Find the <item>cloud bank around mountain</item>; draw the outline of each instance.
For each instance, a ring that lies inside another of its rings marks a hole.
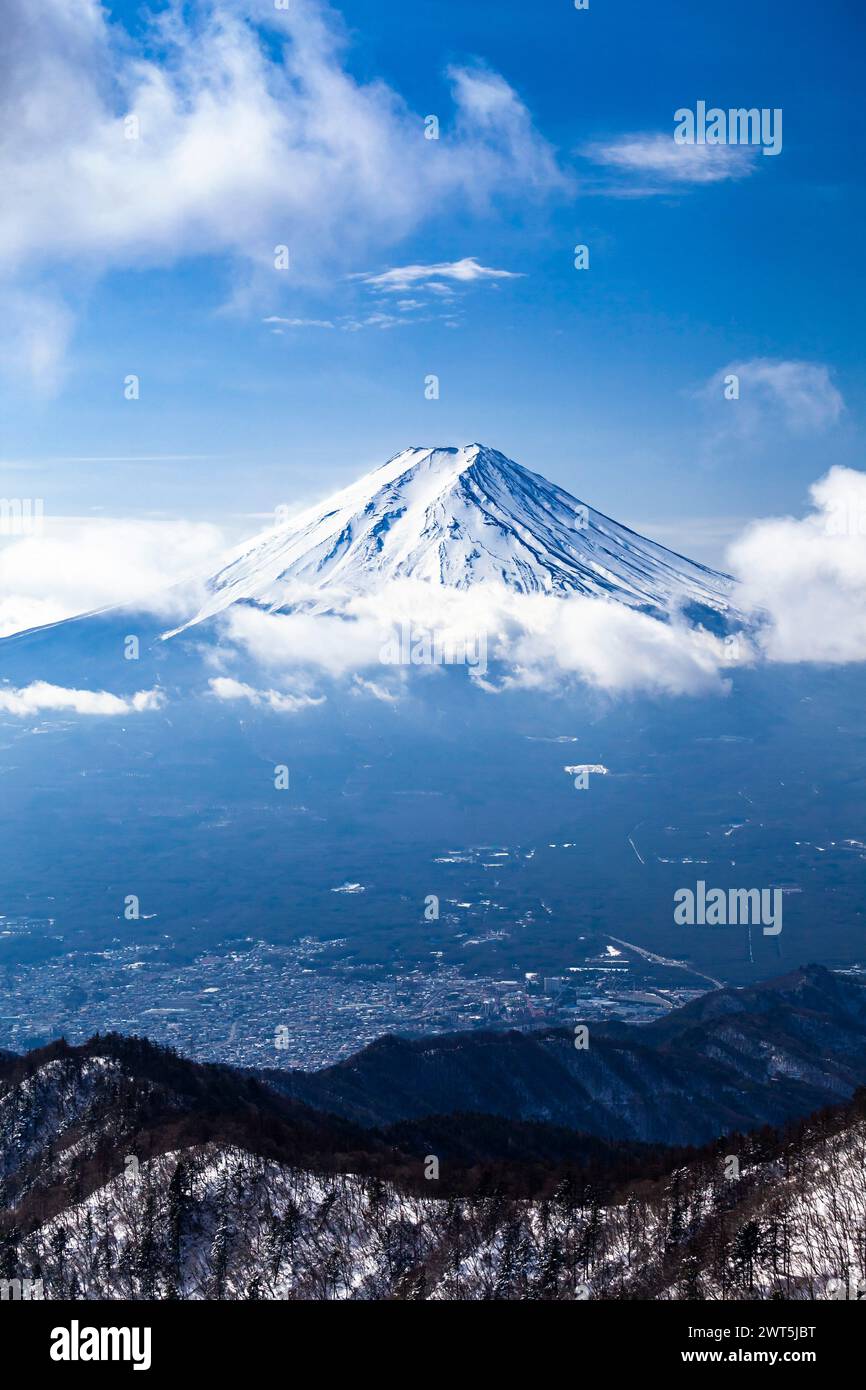
[[[488,583],[473,590],[435,589],[416,580],[390,583],[382,593],[347,599],[338,613],[270,613],[247,606],[231,609],[223,616],[225,639],[255,664],[290,681],[296,671],[313,670],[335,680],[361,673],[374,680],[376,698],[395,699],[405,687],[409,671],[434,678],[447,666],[464,665],[470,677],[491,693],[520,688],[553,688],[577,679],[599,690],[625,694],[647,691],[659,694],[723,693],[731,664],[731,647],[723,639],[679,621],[665,623],[611,601],[580,596],[521,595]],[[749,660],[748,646],[744,643],[738,659]]]
[[[866,661],[866,472],[835,466],[809,489],[814,507],[802,518],[772,518],[754,522],[729,550],[729,564],[739,580],[738,600],[762,621],[756,637],[759,653],[768,661],[849,663]]]
[[[648,692],[660,695],[721,694],[738,666],[765,663],[852,663],[866,661],[866,473],[836,466],[810,488],[811,507],[803,517],[772,517],[753,522],[729,549],[728,568],[737,577],[732,603],[748,620],[749,634],[724,639],[676,619],[668,624],[609,600],[525,595],[487,584],[467,590],[439,589],[414,581],[392,582],[382,594],[345,597],[338,614],[309,611],[322,595],[298,589],[299,611],[274,615],[245,605],[229,609],[222,620],[224,643],[209,690],[217,700],[294,713],[322,699],[319,680],[350,681],[353,693],[393,702],[406,692],[410,670],[435,679],[444,664],[460,664],[486,690],[561,688],[573,680],[616,695]],[[222,536],[214,526],[130,521],[68,521],[58,533],[10,539],[0,553],[0,631],[9,632],[125,600],[169,623],[195,609],[195,586],[167,589],[171,582],[213,569],[222,553]],[[17,713],[50,707],[84,711],[88,692],[72,692],[65,704],[45,705],[49,688],[39,684],[24,691],[3,691],[0,708]]]
[[[473,678],[491,692],[517,688],[556,688],[575,680],[616,695],[644,692],[672,695],[723,693],[736,667],[761,663],[857,663],[866,661],[866,473],[836,466],[810,488],[811,509],[802,516],[755,520],[729,549],[728,568],[737,577],[731,601],[744,618],[748,629],[724,639],[676,619],[668,624],[613,602],[574,596],[567,599],[519,595],[487,585],[469,591],[435,590],[408,581],[390,586],[383,594],[348,600],[342,616],[273,615],[247,608],[228,612],[226,637],[257,663],[273,671],[312,668],[337,679],[355,671],[384,673],[386,696],[395,699],[413,661],[413,641],[419,649],[418,669],[438,670],[423,646],[424,633],[436,633],[441,647],[464,662]],[[403,634],[401,664],[392,665],[394,636]]]
[[[37,534],[0,536],[0,637],[118,603],[141,602],[160,616],[184,616],[189,598],[187,590],[172,592],[170,587],[202,572],[221,555],[226,541],[218,528],[207,523],[115,519],[45,518]]]
[[[583,149],[583,154],[594,163],[603,166],[628,179],[618,188],[621,196],[653,196],[691,185],[698,186],[745,178],[755,171],[757,150],[753,147],[736,144],[678,144],[671,133],[638,133],[592,144]],[[613,185],[605,191],[615,193]]]

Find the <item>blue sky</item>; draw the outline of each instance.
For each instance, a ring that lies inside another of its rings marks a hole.
[[[0,232],[0,297],[5,297],[0,495],[43,497],[48,515],[181,518],[218,523],[230,535],[254,531],[273,506],[316,498],[408,445],[486,441],[607,512],[701,558],[719,561],[724,541],[747,517],[803,510],[808,486],[834,463],[862,467],[863,120],[857,80],[865,17],[856,3],[592,3],[581,13],[567,0],[542,4],[345,0],[337,46],[317,28],[322,8],[297,0],[286,17],[264,4],[219,6],[223,20],[268,19],[246,33],[243,64],[234,39],[208,41],[206,13],[190,6],[172,47],[144,27],[137,5],[114,4],[108,29],[88,0],[50,1],[58,23],[34,23],[14,0],[12,57],[21,84],[54,113],[6,128],[20,151],[3,220],[18,214],[20,234]],[[702,98],[710,105],[782,108],[784,144],[778,157],[736,149],[737,160],[675,169],[659,162],[659,140],[672,142],[673,112]],[[137,57],[175,88],[175,102],[145,109],[135,166],[116,181],[110,164],[133,153],[107,146],[135,94]],[[280,80],[282,46],[296,44],[300,21],[317,75],[313,91]],[[364,280],[410,265],[429,268],[397,289]],[[228,82],[236,146],[226,153],[219,113]],[[741,400],[724,401],[720,372],[741,365]],[[179,163],[172,152],[197,119],[196,157]],[[290,245],[289,270],[273,269],[275,243]],[[590,247],[590,269],[573,269],[574,244]],[[423,140],[423,118],[438,115],[440,141]],[[123,379],[140,377],[140,399],[124,400]],[[439,376],[439,400],[424,399],[427,375]],[[470,280],[439,269],[469,259]]]

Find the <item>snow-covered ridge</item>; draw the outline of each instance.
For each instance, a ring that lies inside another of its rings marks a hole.
[[[817,1127],[768,1163],[743,1138],[740,1171],[728,1177],[724,1153],[708,1154],[627,1199],[597,1205],[568,1177],[544,1202],[477,1195],[449,1199],[436,1193],[413,1195],[388,1183],[350,1173],[321,1174],[264,1159],[236,1145],[208,1144],[144,1162],[134,1174],[117,1176],[7,1248],[18,1278],[31,1280],[38,1269],[47,1299],[317,1300],[562,1301],[634,1298],[646,1300],[857,1300],[866,1289],[862,1245],[866,1120],[854,1116],[837,1133]]]
[[[497,1121],[493,1113],[462,1108],[403,1125],[391,1160],[379,1141],[394,1129],[365,1130],[281,1098],[270,1073],[254,1078],[228,1067],[204,1067],[140,1040],[111,1036],[74,1049],[60,1043],[24,1058],[6,1058],[0,1068],[1,1299],[19,1296],[7,1286],[38,1283],[44,1299],[502,1300],[648,1299],[669,1300],[862,1298],[866,1290],[863,1233],[866,1216],[866,1105],[863,1094],[797,1124],[729,1134],[689,1153],[653,1149],[608,1148],[615,1165],[606,1179],[603,1148],[562,1145],[563,1128]],[[813,969],[770,983],[772,1015],[780,997],[802,996],[807,1045],[819,1056],[838,1047],[840,1015],[848,1018],[854,1048],[863,1012],[847,1008],[861,988]],[[689,1052],[701,1019],[721,1001],[745,1008],[750,991],[715,991],[682,1012]],[[415,1097],[419,1074],[406,1067],[407,1044],[391,1036],[372,1050],[401,1064],[394,1089]],[[408,1049],[442,1077],[442,1040],[429,1038]],[[656,1088],[650,1098],[669,1127],[682,1105]],[[501,1153],[502,1184],[491,1190],[480,1155]],[[546,1110],[550,1091],[541,1078],[528,1090]],[[829,986],[841,1012],[814,1009]],[[442,1173],[428,1169],[430,1149],[442,1144]],[[520,1157],[539,1166],[528,1191]],[[621,1059],[607,1076],[608,1094],[624,1073]],[[555,1144],[549,1160],[537,1157],[543,1136]],[[451,1072],[447,1091],[463,1104],[463,1096]],[[759,1027],[752,1035],[761,1049],[771,1042]],[[348,1084],[359,1095],[357,1057]]]
[[[240,601],[275,611],[292,605],[298,593],[351,596],[379,591],[394,580],[410,579],[461,590],[488,582],[522,594],[602,596],[662,617],[694,605],[719,614],[728,611],[731,580],[634,533],[493,449],[474,443],[457,448],[409,448],[332,497],[242,545],[206,583],[207,598],[192,623],[211,617]]]

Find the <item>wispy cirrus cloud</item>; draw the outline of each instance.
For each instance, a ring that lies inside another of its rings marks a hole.
[[[338,326],[350,332],[368,327],[386,329],[412,324],[442,323],[449,327],[459,327],[461,300],[472,286],[487,284],[497,285],[502,281],[523,278],[524,273],[484,265],[475,257],[465,257],[455,261],[411,264],[392,267],[382,271],[355,273],[347,277],[371,296],[378,307],[372,312],[361,311],[338,319]]]
[[[778,467],[780,444],[784,444],[791,467],[811,468],[814,441],[821,436],[835,448],[842,438],[839,428],[847,412],[844,397],[835,382],[833,371],[826,363],[756,357],[730,360],[688,394],[699,404],[701,417],[695,457],[706,467]]]
[[[735,378],[738,396],[726,404],[736,405],[736,410],[726,413],[730,426],[739,433],[753,433],[766,418],[796,434],[820,433],[838,423],[844,411],[844,399],[833,381],[830,368],[824,364],[804,361],[754,358],[729,363],[715,372],[698,394],[706,401],[723,401],[726,383]]]
[[[74,326],[74,316],[66,304],[53,293],[31,287],[4,284],[0,277],[0,322],[3,326],[0,342],[0,370],[12,379],[34,385],[48,395],[59,389],[65,377],[65,358]]]
[[[332,329],[336,326],[333,321],[309,318],[288,317],[277,315],[270,315],[261,320],[266,324],[275,326],[274,331],[278,331],[281,328],[309,328]]]
[[[431,289],[441,288],[443,282],[454,282],[464,285],[482,281],[522,278],[523,273],[484,266],[474,257],[466,257],[458,261],[427,264],[413,264],[391,268],[382,272],[356,274],[350,278],[359,280],[374,289],[390,293],[404,293],[420,286]]]
[[[707,185],[749,177],[757,166],[755,146],[739,145],[676,144],[672,132],[625,135],[612,140],[593,143],[584,147],[582,154],[596,165],[606,167],[618,180],[596,191],[623,196],[652,196],[692,186]]]
[[[373,303],[381,307],[342,314],[332,319],[305,318],[270,314],[262,320],[276,335],[292,329],[338,329],[344,332],[356,332],[366,328],[387,330],[413,323],[445,322],[455,325],[457,286],[464,289],[476,284],[523,278],[523,273],[485,266],[473,256],[454,261],[393,267],[384,271],[354,273],[347,277],[374,296]]]
[[[335,320],[325,320],[285,317],[277,315],[269,315],[261,321],[270,327],[271,332],[279,336],[291,330],[320,329],[337,329],[343,332],[357,332],[366,328],[379,329],[387,329],[404,326],[410,322],[421,322],[430,320],[408,317],[408,311],[402,309],[399,314],[376,311],[342,315]]]

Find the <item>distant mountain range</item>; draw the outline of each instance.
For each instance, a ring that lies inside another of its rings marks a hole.
[[[386,1037],[344,1061],[315,1073],[271,1073],[272,1083],[294,1098],[362,1125],[382,1126],[452,1111],[477,1112],[575,1129],[611,1141],[701,1145],[726,1132],[779,1123],[845,1097],[866,1081],[866,987],[857,980],[813,965],[755,987],[716,990],[648,1025],[593,1023],[585,1050],[576,1049],[574,1036],[562,1027],[533,1032],[470,1033],[414,1040]]]
[[[657,1026],[622,1033],[617,1067],[615,1036],[594,1037],[578,1064],[605,1050],[606,1097],[597,1083],[594,1129],[622,1128],[639,1060],[645,1086],[657,1086],[653,1124],[675,1133],[702,1129],[703,1081],[711,1075],[731,1102],[738,1076],[745,1091],[739,1112],[761,1128],[751,1137],[731,1132],[691,1151],[609,1140],[503,1114],[505,1109],[565,1113],[565,1088],[583,1089],[559,1052],[557,1105],[550,1051],[570,1044],[551,1035],[524,1038],[529,1052],[518,1053],[514,1035],[403,1045],[390,1040],[319,1076],[319,1101],[355,1110],[377,1064],[378,1113],[410,1112],[435,1102],[451,1111],[372,1128],[285,1096],[282,1078],[193,1063],[145,1041],[108,1036],[73,1049],[61,1042],[22,1057],[0,1056],[0,1280],[8,1297],[26,1288],[45,1298],[378,1299],[817,1298],[862,1282],[866,1093],[776,1129],[768,1123],[800,1104],[851,1092],[854,1075],[866,1073],[863,986],[811,967],[752,990],[715,992]],[[692,1052],[696,1084],[688,1095],[681,1063]],[[460,1113],[468,1098],[498,1111]]]

